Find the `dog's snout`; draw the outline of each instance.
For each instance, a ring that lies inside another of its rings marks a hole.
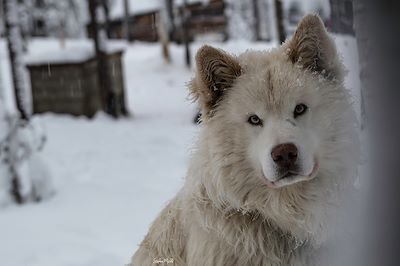
[[[292,143],[287,143],[283,144],[280,144],[276,146],[272,149],[271,156],[274,162],[281,168],[286,168],[288,169],[293,168],[295,163],[296,163],[298,155],[298,150],[296,146]]]

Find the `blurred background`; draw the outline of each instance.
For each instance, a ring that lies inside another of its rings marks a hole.
[[[364,119],[360,74],[360,64],[364,41],[362,34],[355,36],[358,17],[351,0],[65,0],[0,0],[0,265],[15,266],[94,265],[123,265],[128,262],[157,214],[181,187],[199,127],[197,106],[188,96],[187,85],[194,73],[194,57],[197,49],[206,43],[235,54],[251,49],[264,50],[276,47],[293,34],[297,24],[305,14],[316,13],[320,15],[334,39],[348,72],[345,82],[362,126]]]

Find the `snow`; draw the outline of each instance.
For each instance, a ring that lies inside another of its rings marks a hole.
[[[144,13],[156,11],[160,9],[161,4],[159,0],[128,0],[129,2],[129,14],[134,15],[140,13]],[[110,9],[110,19],[114,19],[123,18],[124,14],[124,1],[126,0],[116,0],[112,5]]]
[[[115,120],[101,113],[91,120],[63,115],[48,114],[40,116],[49,140],[40,156],[45,158],[55,179],[56,194],[51,198],[38,204],[29,204],[22,206],[9,206],[0,210],[0,264],[12,266],[86,266],[95,265],[99,266],[122,265],[126,264],[149,228],[150,224],[157,214],[181,187],[198,129],[191,122],[197,108],[188,98],[188,92],[185,85],[190,79],[193,72],[185,68],[183,47],[171,45],[172,64],[168,65],[163,62],[160,45],[154,44],[136,43],[128,46],[124,55],[125,79],[127,91],[128,103],[132,116],[125,119]],[[356,98],[359,84],[355,56],[355,39],[338,36],[335,39],[350,71],[349,77],[345,80]],[[214,44],[232,53],[240,53],[249,48],[264,49],[271,47],[268,43],[250,43],[245,40]],[[56,47],[57,40],[34,40],[29,47],[30,54]],[[193,58],[196,50],[202,43],[196,43],[191,47]]]
[[[25,63],[29,65],[36,65],[58,63],[77,63],[85,61],[93,57],[95,53],[93,41],[88,39],[69,39],[65,41],[65,47],[61,48],[60,41],[55,39],[35,38],[30,43],[28,49],[29,49],[28,53],[24,58]],[[109,40],[104,48],[108,53],[112,53],[124,50],[127,45],[125,41],[117,40]]]

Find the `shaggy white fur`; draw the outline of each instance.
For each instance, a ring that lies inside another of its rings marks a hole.
[[[341,191],[352,184],[351,179],[356,169],[355,163],[357,138],[354,113],[343,85],[343,71],[334,46],[318,16],[309,15],[302,20],[294,36],[279,48],[268,52],[249,51],[237,57],[207,46],[200,49],[197,55],[197,73],[191,85],[192,93],[202,107],[203,123],[196,150],[192,158],[184,187],[156,219],[132,260],[132,265],[188,265],[192,266],[219,265],[322,265],[318,260],[319,250],[331,233],[327,222],[333,217],[329,214],[340,201]],[[291,183],[284,183],[278,187],[270,187],[277,174],[270,157],[271,149],[274,145],[287,142],[295,143],[298,148],[300,169]],[[293,110],[298,103],[307,103],[308,111],[301,117],[293,118]],[[247,118],[254,113],[264,122],[258,126],[250,125]]]

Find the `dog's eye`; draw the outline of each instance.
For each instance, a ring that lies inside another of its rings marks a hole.
[[[307,111],[308,107],[304,104],[300,104],[296,105],[296,106],[294,110],[294,118],[298,117],[298,116],[302,115]]]
[[[256,115],[251,115],[248,119],[248,123],[252,124],[250,125],[258,126],[262,125],[262,120]]]

